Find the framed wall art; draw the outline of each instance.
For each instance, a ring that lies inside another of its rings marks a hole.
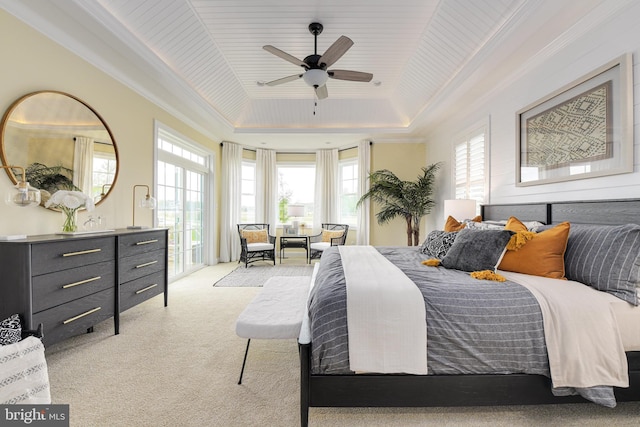
[[[516,117],[517,139],[516,186],[527,186],[632,172],[633,168],[633,105],[632,60],[631,54],[626,54],[614,60],[517,112]]]

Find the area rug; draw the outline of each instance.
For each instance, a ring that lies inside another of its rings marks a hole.
[[[313,271],[313,265],[251,265],[246,269],[242,264],[240,266],[214,284],[215,287],[261,287],[270,277],[279,276],[311,276]]]

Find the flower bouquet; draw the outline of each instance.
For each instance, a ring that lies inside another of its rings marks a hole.
[[[63,232],[74,232],[78,230],[77,221],[77,212],[80,208],[84,208],[88,211],[92,211],[95,207],[93,199],[80,191],[59,190],[52,194],[45,204],[47,208],[51,207],[59,209],[63,213],[64,221],[62,229]]]

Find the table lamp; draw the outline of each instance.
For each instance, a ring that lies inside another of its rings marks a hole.
[[[449,216],[451,216],[458,221],[462,221],[466,219],[473,219],[476,215],[476,201],[471,199],[456,199],[452,200],[444,200],[444,220],[446,221]]]
[[[10,170],[12,175],[16,178],[17,184],[5,195],[5,201],[7,205],[15,207],[32,207],[39,206],[41,201],[41,194],[39,190],[30,186],[26,180],[25,169],[20,166],[6,165],[8,166],[0,166],[0,168]],[[0,240],[5,241],[10,240],[22,239],[28,237],[24,234],[16,234],[12,235],[0,235]],[[12,169],[19,169],[21,172],[21,180],[17,179]]]
[[[299,221],[294,218],[300,218],[304,216],[304,206],[302,205],[289,205],[287,210],[287,214],[291,219],[292,217],[292,222],[293,228],[296,234],[298,234]]]
[[[145,198],[140,200],[138,204],[141,208],[151,209],[152,210],[156,208],[157,203],[155,198],[151,197],[150,193],[150,189],[148,185],[133,185],[133,201],[132,206],[133,216],[132,225],[126,227],[129,229],[138,229],[149,228],[145,226],[135,225],[136,200],[135,198],[136,192],[136,188],[141,187],[146,188],[146,193]]]

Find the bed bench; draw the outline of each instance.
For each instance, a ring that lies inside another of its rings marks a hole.
[[[259,293],[240,314],[236,322],[236,334],[240,337],[248,339],[238,384],[241,384],[251,339],[297,339],[299,336],[309,290],[311,276],[275,276],[268,279]]]

